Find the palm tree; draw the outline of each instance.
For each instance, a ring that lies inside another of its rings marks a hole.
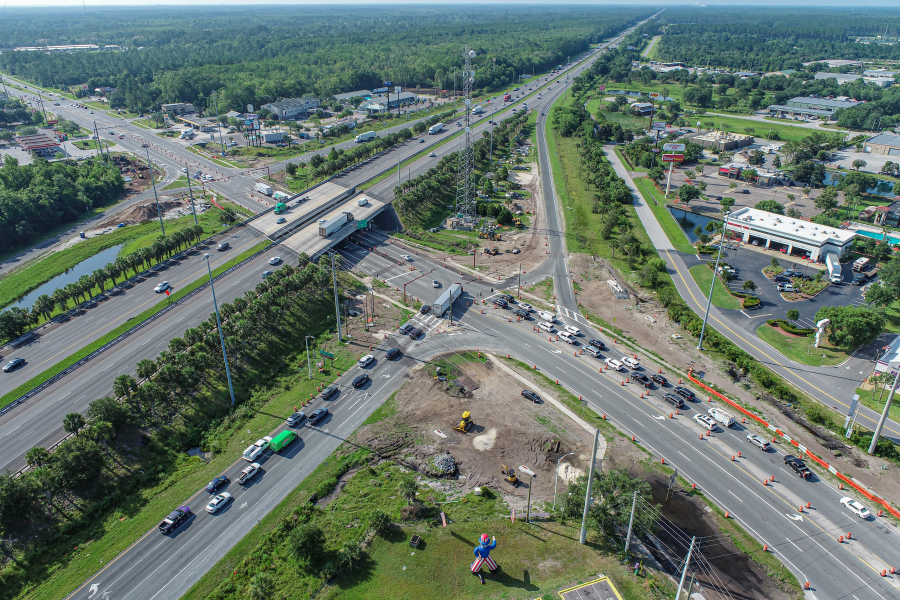
[[[50,460],[50,453],[45,447],[35,446],[30,448],[26,454],[26,462],[29,467],[39,467],[44,465]]]
[[[64,312],[68,309],[68,301],[69,297],[65,289],[66,288],[57,288],[52,295],[52,300],[55,306],[57,306],[60,310]]]
[[[409,506],[414,501],[418,490],[418,484],[414,475],[408,474],[399,482],[399,492],[407,501]]]
[[[66,415],[63,420],[63,425],[65,432],[77,434],[86,424],[84,418],[80,413],[73,412]]]
[[[38,297],[35,302],[32,309],[32,313],[39,315],[45,318],[45,320],[49,320],[55,303],[53,299],[48,295],[45,294]]]
[[[145,380],[150,378],[158,369],[157,363],[150,359],[141,359],[136,366],[136,373],[139,379]]]

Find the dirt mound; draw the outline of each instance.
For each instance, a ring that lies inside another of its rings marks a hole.
[[[136,205],[101,222],[97,227],[99,228],[114,227],[123,222],[127,225],[139,223],[160,218],[155,199],[150,201]],[[159,205],[164,214],[171,210],[183,207],[184,203],[180,200],[166,196],[160,197]]]

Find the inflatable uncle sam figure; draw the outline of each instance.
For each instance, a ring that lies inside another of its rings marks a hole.
[[[488,534],[484,534],[480,537],[481,544],[474,549],[475,560],[470,567],[473,574],[478,574],[483,585],[484,581],[480,573],[482,565],[486,563],[491,572],[497,571],[498,567],[494,559],[490,557],[490,552],[496,548],[496,538],[489,542]]]

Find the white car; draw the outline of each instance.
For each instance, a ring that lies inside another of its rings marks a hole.
[[[638,360],[628,357],[623,357],[622,362],[626,365],[632,370],[636,370],[640,368],[640,363]]]
[[[157,285],[154,289],[155,293],[162,293],[169,289],[170,287],[169,282],[165,281]]]
[[[770,449],[770,445],[768,441],[760,436],[756,434],[748,434],[746,438],[748,441],[755,445],[759,448],[764,451],[768,451]]]
[[[530,305],[525,303],[519,303],[518,307],[523,310],[524,310],[528,312],[533,312],[534,308]]]
[[[717,427],[715,421],[706,415],[698,414],[693,417],[693,420],[704,428],[709,431],[715,431]]]
[[[413,260],[413,258],[409,255],[401,255],[401,258],[407,261],[412,262]]]
[[[281,258],[276,256],[277,257],[274,257],[270,258],[269,263],[271,265],[275,265],[279,264],[282,260]]]
[[[858,502],[849,497],[844,497],[840,499],[840,503],[862,519],[868,519],[871,517],[871,513],[862,505]]]
[[[432,152],[427,156],[432,157],[436,157],[436,154],[433,152]]]
[[[559,333],[558,337],[564,341],[570,344],[575,344],[576,342],[574,336],[567,331],[564,331]]]
[[[441,285],[439,281],[435,280],[433,280],[432,283],[433,288],[440,288]]]
[[[242,457],[246,460],[251,462],[260,456],[261,456],[272,440],[270,436],[265,436],[250,446],[243,452]]]
[[[605,362],[608,368],[616,371],[620,371],[627,370],[622,362],[618,360],[611,358],[606,358]]]
[[[366,355],[359,359],[358,364],[360,368],[363,368],[369,365],[374,359],[373,355]]]
[[[187,168],[182,168],[181,171],[185,173],[187,173]]]
[[[211,514],[215,514],[220,509],[229,503],[233,498],[231,494],[225,491],[224,493],[217,495],[209,502],[205,508],[206,511]]]
[[[565,331],[571,335],[576,337],[580,335],[580,329],[576,327],[572,326],[565,326]]]
[[[538,324],[539,329],[540,329],[546,332],[550,333],[554,331],[554,327],[553,324],[545,321],[543,321]]]

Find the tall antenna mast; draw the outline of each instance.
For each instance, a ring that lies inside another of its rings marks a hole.
[[[477,54],[466,46],[464,50],[465,67],[462,73],[465,114],[463,123],[464,131],[460,139],[460,149],[458,155],[458,174],[457,179],[456,210],[457,215],[462,217],[464,223],[471,224],[476,214],[476,192],[474,182],[474,152],[471,131],[471,92],[474,81],[474,71],[472,67],[472,60]]]

